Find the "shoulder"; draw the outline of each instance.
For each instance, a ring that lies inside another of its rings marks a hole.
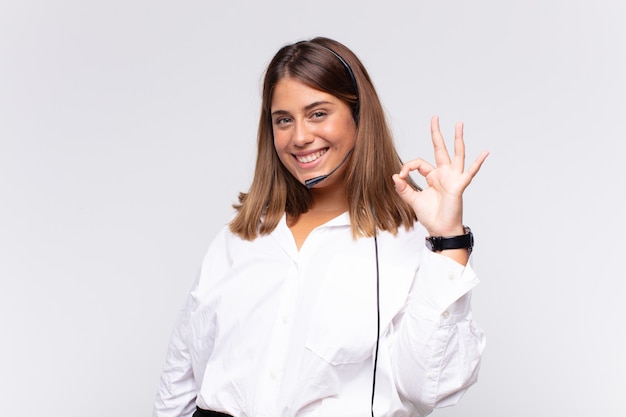
[[[419,266],[423,257],[423,252],[425,248],[425,238],[427,234],[426,230],[420,223],[416,222],[412,227],[408,229],[401,227],[395,233],[384,231],[379,233],[377,237],[377,243],[379,254],[384,262],[413,270],[416,270]]]
[[[203,266],[212,262],[227,262],[232,263],[233,259],[236,259],[253,255],[253,252],[266,252],[270,250],[276,250],[276,245],[275,241],[280,240],[282,236],[286,234],[285,229],[284,215],[283,218],[272,232],[265,234],[260,234],[252,239],[246,239],[239,234],[231,230],[230,221],[221,227],[213,238],[209,246],[203,261]]]
[[[408,228],[400,226],[395,233],[384,231],[379,233],[378,238],[380,242],[398,248],[405,248],[409,249],[419,246],[424,246],[425,239],[428,233],[421,223],[416,222]]]

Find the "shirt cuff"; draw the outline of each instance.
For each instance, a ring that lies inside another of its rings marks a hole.
[[[469,312],[470,306],[469,297],[462,297],[478,284],[479,280],[471,266],[471,255],[466,267],[447,257],[428,250],[424,250],[422,262],[418,270],[415,286],[412,291],[410,307],[416,315],[433,319],[442,318],[447,321],[457,317],[465,317]],[[455,304],[456,300],[460,302]]]

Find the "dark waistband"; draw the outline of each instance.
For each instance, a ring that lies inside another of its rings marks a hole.
[[[219,412],[207,410],[200,409],[199,407],[196,407],[196,411],[194,413],[192,417],[232,417],[231,415]]]

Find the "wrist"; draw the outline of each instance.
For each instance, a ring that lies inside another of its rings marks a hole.
[[[427,232],[429,233],[429,236],[433,236],[450,237],[458,236],[466,234],[465,227],[463,224],[457,226],[445,227],[427,228]]]
[[[426,237],[426,245],[428,249],[434,252],[439,252],[449,250],[466,249],[470,254],[474,244],[474,239],[470,228],[463,225],[461,233],[452,235],[444,235],[430,236]]]

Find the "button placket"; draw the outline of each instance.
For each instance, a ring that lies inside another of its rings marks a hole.
[[[278,397],[281,385],[282,376],[284,371],[284,361],[287,355],[287,348],[291,335],[290,317],[292,316],[295,306],[295,300],[297,299],[299,275],[298,266],[295,260],[289,269],[286,276],[281,298],[272,332],[270,336],[265,368],[265,382],[259,385],[261,392],[259,396],[261,404],[261,410],[266,413],[271,414],[275,412],[275,408],[278,403]]]

